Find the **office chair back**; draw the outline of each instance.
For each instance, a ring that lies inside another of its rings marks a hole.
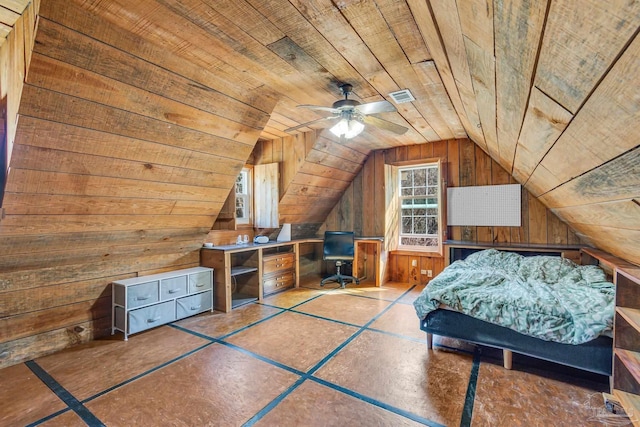
[[[342,231],[326,231],[324,236],[323,255],[323,259],[328,260],[339,260],[350,261],[354,259],[354,232]]]

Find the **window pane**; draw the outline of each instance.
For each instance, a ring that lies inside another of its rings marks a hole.
[[[437,234],[438,228],[438,223],[437,219],[433,217],[429,217],[427,220],[427,233],[425,234]]]
[[[401,244],[404,245],[415,246],[434,247],[438,247],[438,238],[413,237],[409,237],[403,236],[401,239]]]
[[[426,234],[426,219],[423,217],[415,217],[414,220],[414,227],[413,234]]]
[[[412,219],[409,217],[403,217],[402,220],[402,234],[407,233],[407,234],[412,232]]]
[[[241,172],[238,176],[236,182],[236,194],[244,194],[245,192],[245,174]]]
[[[401,172],[401,188],[412,187],[413,179],[413,172],[409,170],[410,171],[405,171]]]
[[[438,184],[438,168],[434,167],[428,169],[428,184],[430,185],[434,185],[434,186]]]

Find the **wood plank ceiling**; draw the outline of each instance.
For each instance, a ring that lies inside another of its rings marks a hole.
[[[15,23],[24,11],[31,0],[2,0],[0,3],[0,45],[4,41],[13,28]]]
[[[398,112],[379,116],[411,129],[401,137],[372,127],[343,146],[357,164],[347,172],[354,175],[371,150],[468,136],[590,243],[627,259],[640,263],[640,153],[638,140],[640,87],[639,1],[505,0],[428,1],[422,0],[181,0],[41,0],[34,52],[25,86],[5,203],[23,213],[46,210],[48,215],[73,212],[66,223],[43,216],[38,224],[13,225],[11,216],[3,222],[5,233],[102,232],[107,228],[126,235],[136,230],[189,228],[192,236],[209,229],[237,173],[258,139],[273,140],[290,137],[285,129],[323,116],[298,104],[329,105],[340,97],[338,83],[347,82],[354,86],[353,98],[365,103],[389,98],[390,92],[409,88],[417,100],[397,105]],[[335,144],[329,133],[316,126],[319,144]],[[284,205],[296,206],[295,185],[283,197]],[[288,212],[287,221],[310,219]],[[2,0],[3,11],[20,1]],[[171,213],[173,220],[157,219],[157,213]],[[308,159],[308,165],[322,165],[323,159]],[[144,194],[139,191],[138,182],[145,181]]]

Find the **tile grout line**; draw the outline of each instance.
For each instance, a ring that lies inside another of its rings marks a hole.
[[[254,304],[277,309],[282,311],[267,316],[259,320],[244,326],[238,329],[217,338],[212,337],[202,334],[201,337],[211,339],[223,340],[227,338],[242,332],[247,329],[264,322],[282,314],[298,306],[322,296],[323,295],[316,295],[316,296],[295,305],[291,307],[287,308],[280,307],[268,304],[261,303],[256,301],[246,304],[247,305]],[[178,325],[173,322],[167,325],[187,332],[192,332],[189,329]]]
[[[315,381],[332,389],[346,394],[393,413],[433,427],[444,427],[439,424],[406,411],[384,403],[377,400],[313,376],[316,372],[330,360],[340,351],[365,331],[373,331],[367,327],[383,315],[401,299],[408,293],[415,288],[415,284],[403,293],[380,312],[362,326],[358,326],[360,329],[353,334],[310,369],[297,381],[285,391],[275,398],[246,422],[242,427],[250,427],[260,420],[303,383],[308,379]],[[313,316],[327,320],[333,320],[317,316]]]
[[[312,375],[309,379],[320,384],[358,399],[391,412],[395,413],[409,419],[431,427],[446,427],[446,426],[417,415],[403,409],[390,405],[386,403],[346,388]]]
[[[82,403],[87,403],[112,391],[130,383],[165,367],[189,356],[211,345],[213,343],[209,342],[194,349],[182,354],[181,355],[162,363],[154,367],[134,376],[122,382],[110,387],[83,400]]]
[[[188,329],[178,325],[172,324],[168,325],[183,332],[191,334],[201,338],[209,340],[211,342],[206,346],[216,343],[233,349],[269,364],[290,372],[300,376],[304,375],[304,372],[298,370],[271,359],[248,350],[223,340],[222,338],[216,338],[194,331]],[[272,318],[275,316],[271,316],[268,318]]]
[[[417,341],[416,339],[367,327],[391,308],[394,304],[403,304],[398,301],[413,289],[414,285],[392,301],[367,296],[348,293],[343,293],[346,295],[390,302],[387,307],[362,326],[294,310],[299,306],[328,294],[335,294],[343,288],[330,289],[320,294],[287,308],[256,302],[252,304],[276,308],[280,311],[218,338],[211,337],[172,323],[168,326],[210,341],[201,346],[152,368],[116,385],[112,386],[81,401],[78,400],[33,360],[25,363],[43,383],[49,387],[68,407],[42,418],[28,426],[36,426],[70,410],[74,410],[90,427],[105,426],[102,422],[84,406],[84,404],[186,357],[209,346],[214,343],[218,343],[302,377],[253,417],[261,416],[253,422],[256,422],[283,400],[288,395],[307,379],[311,379],[324,385],[406,417],[404,410],[393,407],[337,385],[333,384],[312,376],[320,368],[361,333],[366,330],[383,333]],[[223,340],[247,329],[271,319],[286,312],[300,314],[353,327],[360,328],[353,335],[331,352],[306,373],[280,363],[237,346]],[[417,422],[431,422],[418,417]]]
[[[480,358],[481,350],[479,346],[475,347],[472,367],[465,399],[460,425],[460,427],[467,427],[471,426],[472,417],[474,405],[480,364]]]
[[[248,420],[243,426],[251,426],[262,418],[307,379],[312,378],[313,373],[322,366],[337,353],[365,330],[372,330],[367,327],[374,322],[414,288],[414,285],[401,294],[396,300],[392,301],[384,300],[390,303],[388,306],[362,326],[356,325],[306,313],[296,311],[294,308],[327,294],[326,293],[320,294],[287,308],[256,302],[251,304],[261,305],[276,308],[282,311],[273,314],[243,327],[237,330],[217,338],[203,334],[173,323],[167,325],[182,331],[219,344],[227,346],[262,361],[300,376],[298,380]],[[324,320],[359,328],[354,334],[326,356],[306,373],[295,369],[230,343],[223,341],[227,338],[282,314],[286,312],[290,312],[305,315]],[[396,413],[400,414],[404,411],[371,399],[370,403]],[[327,382],[326,384],[331,387],[331,383]],[[370,298],[378,300],[377,298]]]
[[[105,425],[86,407],[39,365],[33,360],[28,361],[24,364],[60,399],[86,423],[89,427],[104,427]],[[32,425],[36,425],[46,420],[42,419]]]

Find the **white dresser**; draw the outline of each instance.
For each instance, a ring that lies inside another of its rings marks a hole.
[[[112,335],[116,330],[123,331],[125,341],[129,335],[206,311],[213,311],[213,269],[204,267],[196,267],[116,281],[112,283]]]

